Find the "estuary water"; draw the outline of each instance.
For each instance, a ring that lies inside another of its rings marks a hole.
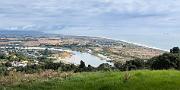
[[[108,60],[109,62],[109,59],[104,56],[101,55],[97,56],[92,55],[89,53],[84,53],[76,51],[74,51],[67,49],[69,50],[65,49],[60,49],[52,48],[48,48],[48,50],[62,51],[66,51],[72,53],[72,56],[70,57],[68,57],[64,59],[60,59],[55,61],[56,62],[64,61],[65,62],[75,64],[77,65],[81,63],[80,62],[81,60],[85,62],[86,66],[90,65],[96,67],[97,67],[101,64],[103,63],[107,63],[111,65],[112,65],[114,64],[106,61]],[[24,49],[39,50],[44,50],[47,48],[45,47],[27,47],[29,48],[24,48]]]

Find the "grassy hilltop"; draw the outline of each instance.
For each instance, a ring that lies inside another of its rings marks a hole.
[[[31,82],[22,83],[18,85],[6,86],[1,86],[0,90],[1,89],[8,90],[180,90],[180,71],[172,70],[164,70],[154,71],[146,70],[142,70],[140,71],[118,72],[112,71],[114,72],[90,72],[78,73],[69,77],[63,78],[54,78],[42,80],[38,80]]]

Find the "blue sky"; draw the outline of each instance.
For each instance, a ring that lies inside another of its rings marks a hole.
[[[148,27],[179,27],[180,21],[180,0],[15,0],[17,1],[11,0],[0,0],[0,28],[17,29],[25,29],[23,30],[32,29],[37,30],[41,29],[48,30],[58,30],[63,29],[66,27],[104,27],[102,26],[111,27]]]

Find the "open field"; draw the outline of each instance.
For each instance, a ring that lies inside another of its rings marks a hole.
[[[8,90],[180,90],[180,71],[172,70],[151,71],[148,70],[144,70],[140,71],[120,72],[115,71],[111,72],[92,72],[78,73],[71,76],[67,78],[54,78],[42,80],[38,80],[31,82],[22,83],[18,85],[5,86],[1,86],[0,90],[1,89]]]

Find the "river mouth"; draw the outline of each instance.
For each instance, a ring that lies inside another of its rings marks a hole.
[[[113,63],[109,62],[107,62],[111,60],[109,59],[104,56],[99,54],[98,56],[93,55],[87,52],[83,52],[73,51],[69,49],[63,49],[55,48],[39,47],[27,47],[22,49],[31,50],[44,50],[46,49],[54,51],[65,51],[73,54],[69,57],[67,57],[63,59],[58,59],[54,61],[55,63],[62,62],[69,63],[77,65],[79,65],[81,60],[85,62],[86,66],[90,65],[94,67],[98,67],[99,65],[103,63],[107,63],[113,66]]]

